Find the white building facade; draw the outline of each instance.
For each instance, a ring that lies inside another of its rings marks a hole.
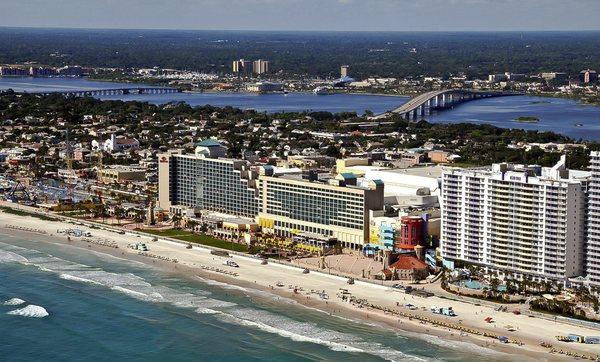
[[[589,172],[566,170],[564,156],[555,167],[549,168],[504,164],[494,164],[491,170],[453,168],[442,172],[442,199],[441,244],[442,256],[446,262],[466,262],[499,271],[503,275],[510,273],[517,277],[529,276],[536,280],[562,280],[583,275],[585,271],[586,207]]]
[[[586,271],[587,281],[592,284],[600,285],[600,152],[595,151],[590,154],[590,163],[591,175],[588,190],[588,218],[587,229],[586,252]]]

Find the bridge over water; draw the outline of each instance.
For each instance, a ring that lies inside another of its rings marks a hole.
[[[479,99],[497,97],[522,95],[523,93],[498,91],[484,91],[461,89],[448,89],[444,90],[440,90],[424,93],[412,98],[407,102],[393,110],[370,118],[373,119],[379,119],[386,118],[394,114],[399,114],[403,119],[415,120],[432,112],[451,108],[458,104]]]
[[[161,94],[178,93],[182,91],[176,88],[162,87],[129,87],[125,88],[97,89],[82,90],[84,89],[65,90],[33,92],[26,92],[30,94],[48,95],[53,94],[61,94],[67,96],[83,97],[88,96],[106,96],[113,95],[136,94]]]

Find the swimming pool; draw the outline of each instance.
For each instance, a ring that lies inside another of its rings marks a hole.
[[[481,281],[475,280],[461,280],[456,284],[462,287],[465,287],[470,289],[479,290],[486,288],[488,289],[490,288],[489,284],[480,282]],[[497,288],[498,291],[502,292],[506,291],[506,285],[499,285]]]

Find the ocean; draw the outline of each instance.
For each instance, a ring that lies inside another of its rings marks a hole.
[[[142,361],[178,361],[199,360],[222,361],[320,361],[327,360],[366,361],[388,360],[393,361],[478,361],[484,358],[488,361],[518,360],[517,356],[510,356],[465,342],[451,342],[435,337],[352,321],[299,305],[295,301],[260,291],[193,277],[184,278],[151,266],[68,245],[37,242],[0,233],[0,356],[6,361],[65,361],[82,360],[105,361],[123,360]]]

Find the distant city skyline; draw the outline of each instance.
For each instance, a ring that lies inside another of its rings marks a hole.
[[[600,30],[600,1],[594,0],[364,0],[138,0],[20,0],[3,1],[0,17],[0,25],[7,27],[50,27],[83,28],[227,30],[267,30],[370,31],[512,31],[561,30]]]

